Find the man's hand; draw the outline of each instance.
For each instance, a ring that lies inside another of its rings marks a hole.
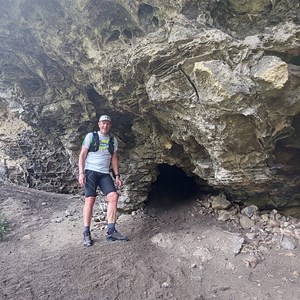
[[[122,181],[118,175],[115,179],[115,184],[117,189],[120,189],[122,186]]]
[[[79,176],[78,180],[81,187],[83,187],[85,185],[86,177],[84,173],[81,173]]]

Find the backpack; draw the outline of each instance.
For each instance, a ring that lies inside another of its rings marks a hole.
[[[95,152],[99,150],[100,140],[99,141],[99,136],[97,131],[94,131],[93,133],[93,137],[92,142],[88,150],[88,152]],[[109,136],[108,151],[109,151],[112,156],[114,152],[114,137],[110,135]]]

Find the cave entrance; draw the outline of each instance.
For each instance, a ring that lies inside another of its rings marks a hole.
[[[156,181],[152,183],[150,192],[148,194],[148,198],[146,202],[146,207],[153,207],[157,208],[166,209],[192,201],[196,198],[201,194],[207,193],[210,191],[209,187],[205,181],[200,179],[200,181],[198,177],[189,176],[180,168],[174,165],[173,166],[166,164],[161,164],[157,166],[158,170],[158,175]]]

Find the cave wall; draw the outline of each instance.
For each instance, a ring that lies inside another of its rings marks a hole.
[[[297,0],[281,1],[247,1],[225,0],[206,1],[184,0],[169,1],[83,0],[45,1],[23,0],[1,1],[0,18],[0,178],[22,185],[58,192],[77,192],[77,159],[84,133],[96,129],[97,117],[104,112],[113,117],[113,131],[120,141],[121,172],[125,183],[120,203],[123,209],[132,209],[141,205],[146,199],[151,184],[157,178],[157,165],[164,163],[182,168],[185,172],[207,182],[211,186],[225,190],[232,199],[244,201],[255,199],[261,204],[286,205],[299,204],[299,102],[300,48],[299,4]]]

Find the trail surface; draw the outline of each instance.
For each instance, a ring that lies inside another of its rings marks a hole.
[[[118,300],[155,299],[195,299],[245,300],[250,299],[268,300],[285,299],[293,300],[300,299],[300,286],[299,281],[300,265],[299,244],[295,250],[287,250],[275,245],[266,247],[264,255],[256,256],[249,250],[244,252],[240,245],[244,233],[232,227],[229,223],[217,221],[211,214],[206,213],[201,205],[201,199],[194,199],[173,205],[161,206],[157,203],[132,215],[121,215],[118,221],[118,229],[130,237],[129,242],[106,242],[104,229],[96,225],[93,231],[94,245],[88,248],[83,248],[81,239],[82,223],[82,200],[79,196],[59,195],[2,184],[0,188],[0,209],[7,218],[9,229],[5,238],[0,244],[0,299],[6,300],[49,299],[110,299]]]

